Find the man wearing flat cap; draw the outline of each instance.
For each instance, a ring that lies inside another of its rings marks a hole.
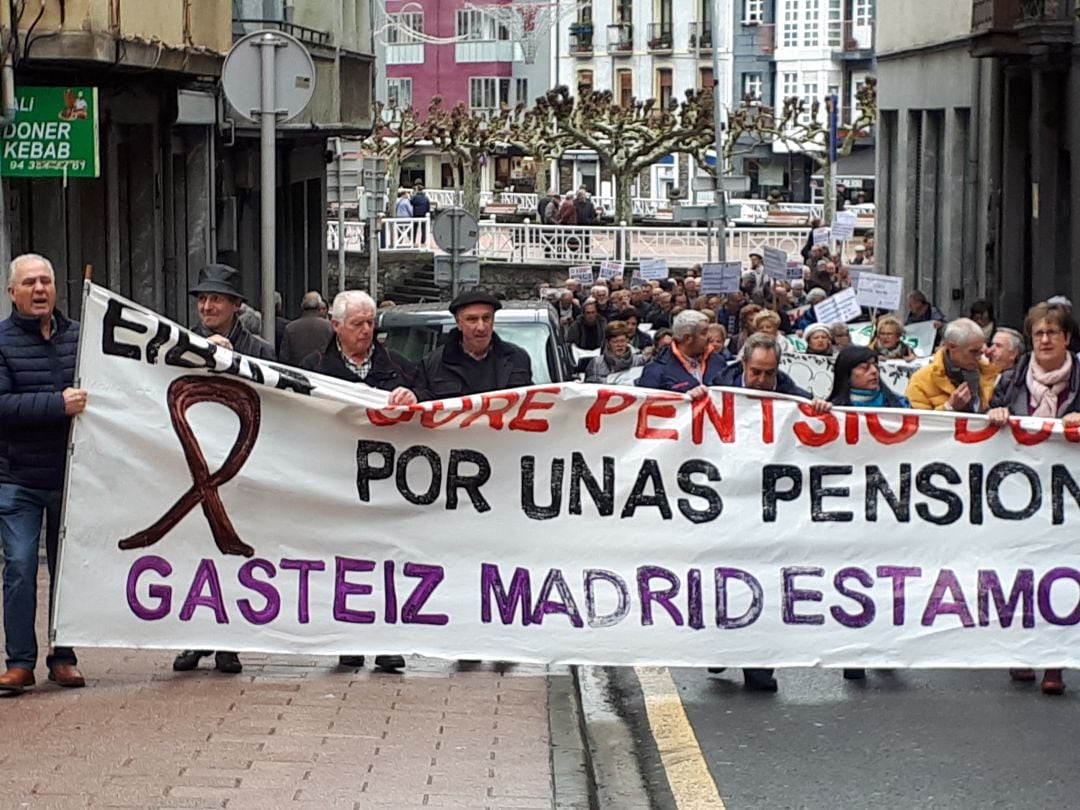
[[[242,291],[239,270],[224,264],[209,264],[200,271],[198,284],[188,292],[199,300],[197,305],[200,322],[193,331],[217,344],[241,354],[265,360],[276,360],[274,346],[246,329],[240,321],[239,314],[245,299]]]
[[[273,345],[247,330],[240,321],[239,314],[245,299],[241,287],[239,270],[225,264],[211,264],[201,269],[197,285],[189,290],[189,295],[197,298],[197,309],[200,323],[191,330],[213,343],[244,355],[271,361],[276,359]],[[200,660],[212,653],[208,650],[183,650],[175,657],[172,668],[176,671],[188,671],[196,669]],[[222,673],[237,674],[242,671],[242,665],[236,652],[216,651],[215,656],[215,669]]]
[[[420,400],[442,399],[532,385],[531,359],[520,346],[502,340],[494,331],[494,315],[502,303],[490,294],[479,292],[465,292],[451,302],[450,309],[455,318],[456,326],[449,334],[445,343],[425,357],[418,369],[416,393]]]

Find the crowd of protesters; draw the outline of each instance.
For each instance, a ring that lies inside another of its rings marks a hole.
[[[586,382],[606,382],[623,373],[640,368],[637,385],[703,397],[716,385],[804,397],[817,414],[836,406],[941,410],[983,414],[999,426],[1015,415],[1060,418],[1066,427],[1080,426],[1080,336],[1068,299],[1058,296],[1031,308],[1020,330],[998,324],[988,301],[975,301],[968,317],[949,321],[920,290],[907,295],[907,313],[875,313],[869,346],[853,346],[847,324],[818,322],[814,305],[852,284],[849,266],[873,262],[873,240],[869,239],[848,263],[820,246],[808,246],[802,278],[774,282],[765,277],[761,254],[753,254],[737,291],[722,295],[702,293],[699,266],[682,277],[628,284],[620,275],[585,286],[571,278],[548,296],[568,343],[585,354],[579,370]],[[0,693],[19,694],[33,686],[38,649],[34,625],[38,537],[44,521],[51,588],[55,569],[69,421],[92,404],[92,393],[75,387],[74,374],[79,325],[56,310],[55,274],[47,258],[28,253],[11,262],[7,284],[14,311],[0,326],[0,524],[4,561],[4,622],[7,669],[0,677]],[[531,362],[525,350],[500,338],[493,329],[500,299],[484,292],[465,292],[449,304],[456,324],[442,344],[415,365],[374,340],[376,304],[365,292],[345,290],[328,306],[317,291],[303,296],[300,319],[279,323],[276,346],[263,340],[244,324],[245,301],[238,271],[226,265],[208,265],[189,294],[198,300],[196,332],[211,342],[254,357],[280,361],[387,392],[391,406],[532,385]],[[798,341],[807,353],[831,357],[834,381],[829,397],[813,397],[782,370],[781,359]],[[930,322],[936,332],[934,355],[912,374],[903,394],[882,382],[881,363],[916,359],[904,339],[904,326]],[[46,658],[50,679],[65,687],[84,686],[74,650],[55,646]],[[746,687],[773,692],[778,684],[771,669],[745,669]],[[1040,683],[1043,693],[1060,696],[1065,690],[1061,669],[1047,669]],[[211,650],[185,650],[174,659],[175,670],[193,670]],[[236,674],[243,669],[236,653],[219,651],[214,653],[217,670]],[[401,655],[379,655],[375,666],[392,672],[405,666]],[[1037,679],[1031,669],[1012,669],[1009,675],[1020,682]],[[363,666],[363,655],[341,656],[342,666]],[[847,669],[844,678],[865,679],[865,670]]]

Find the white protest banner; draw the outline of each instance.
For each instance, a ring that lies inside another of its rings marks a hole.
[[[1077,666],[1080,568],[1075,546],[1080,507],[1077,432],[1054,420],[1020,418],[999,430],[981,418],[941,412],[846,410],[813,416],[808,403],[717,388],[698,401],[674,392],[583,384],[546,385],[389,409],[385,392],[235,355],[93,285],[87,285],[80,350],[81,384],[89,390],[89,408],[74,420],[54,621],[55,643],[62,645],[253,651],[330,655],[385,650],[450,658],[614,665],[932,667]]]
[[[882,310],[896,310],[900,308],[902,299],[903,279],[897,276],[890,276],[861,270],[853,281],[859,303],[863,307]]]
[[[663,280],[668,278],[668,267],[666,259],[642,259],[639,264],[638,276],[642,279],[647,281],[652,280]]]
[[[812,243],[814,246],[823,245],[828,245],[831,231],[829,227],[819,227],[812,230]]]
[[[611,261],[605,260],[600,263],[599,274],[601,278],[609,279],[617,277],[622,277],[624,274],[624,266],[622,262],[618,261]]]
[[[787,262],[787,280],[804,279],[804,266],[800,261]]]
[[[860,317],[861,312],[854,289],[848,288],[838,292],[818,303],[814,304],[814,311],[818,322],[828,324],[845,322]]]
[[[727,294],[739,291],[742,269],[741,263],[737,261],[732,262],[712,263],[706,263],[702,264],[700,291],[702,295]]]
[[[776,248],[767,246],[763,248],[763,261],[766,274],[771,278],[775,280],[784,280],[789,278],[788,271],[788,255],[786,251]],[[801,276],[801,264],[800,266],[800,278]]]
[[[831,238],[837,241],[845,242],[854,238],[857,216],[855,212],[844,211],[840,211],[835,214],[831,229]]]
[[[592,266],[573,266],[568,268],[569,277],[582,282],[586,282],[591,284],[594,279],[593,270]]]
[[[802,351],[784,352],[781,357],[780,370],[788,374],[798,386],[821,398],[827,398],[832,391],[835,356],[810,354]],[[929,357],[915,362],[887,361],[879,363],[880,380],[894,393],[904,396],[911,375],[919,368],[929,362]],[[798,347],[804,347],[801,341],[797,342],[789,336],[788,340]]]

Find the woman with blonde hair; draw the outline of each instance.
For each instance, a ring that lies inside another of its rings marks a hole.
[[[898,317],[887,315],[878,319],[872,339],[869,345],[877,354],[880,360],[901,360],[909,362],[913,361],[917,358],[912,350],[902,339],[904,328]]]

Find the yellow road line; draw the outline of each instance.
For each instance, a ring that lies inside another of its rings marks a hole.
[[[647,714],[654,738],[678,810],[725,810],[725,806],[713,777],[710,773],[674,682],[667,668],[634,668],[642,689]]]

